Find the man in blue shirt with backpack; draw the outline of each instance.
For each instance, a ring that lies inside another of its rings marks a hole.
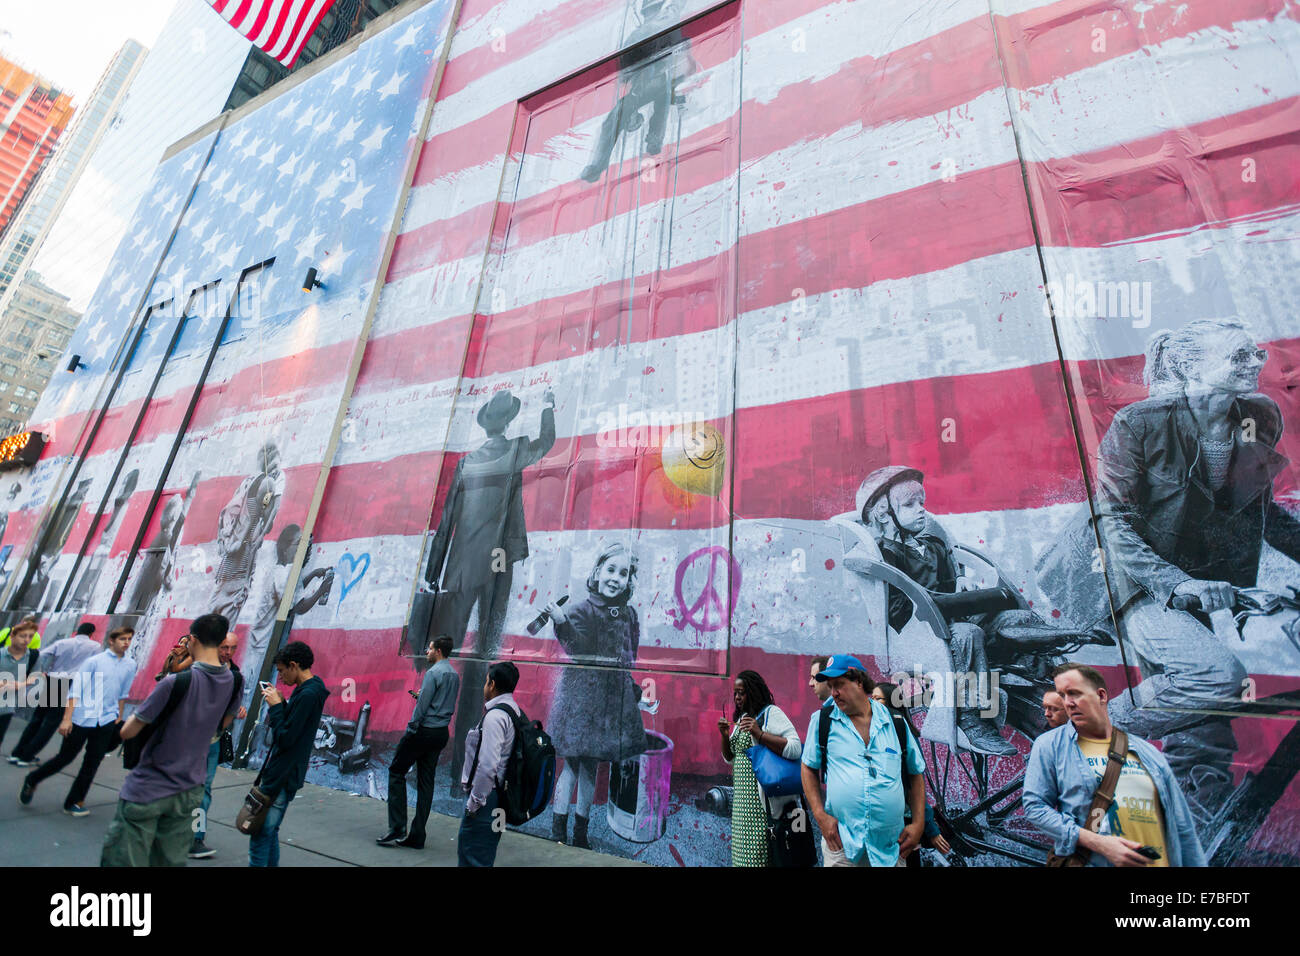
[[[812,715],[803,752],[802,778],[806,801],[822,832],[823,866],[896,866],[920,844],[924,828],[925,799],[923,774],[925,763],[917,742],[900,717],[897,722],[886,706],[871,699],[872,682],[859,659],[849,655],[835,655],[815,678],[830,684],[832,701]],[[905,805],[911,808],[911,822],[904,826]],[[821,778],[826,781],[826,798],[823,805]]]

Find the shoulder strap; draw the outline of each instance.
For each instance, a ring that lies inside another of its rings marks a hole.
[[[1113,732],[1106,769],[1095,793],[1086,817],[1085,828],[1096,833],[1114,801],[1114,792],[1128,754],[1128,743],[1126,733],[1116,727]],[[1091,851],[1076,847],[1075,855],[1085,862],[1091,855]]]
[[[171,715],[176,709],[188,691],[192,678],[192,672],[189,668],[176,674],[167,700],[159,714],[152,724],[151,734],[156,735]]]
[[[891,706],[886,705],[891,717],[899,741],[901,760],[901,768],[904,775],[913,773],[909,768],[908,741],[908,727],[905,717]]]
[[[488,714],[495,710],[506,709],[508,717],[513,717],[513,713],[507,704],[500,704],[486,709],[478,724],[477,729],[480,731],[477,743],[474,759],[472,763],[468,781],[471,788],[472,788],[480,758],[483,740],[482,731],[483,725]]]
[[[825,782],[828,764],[828,746],[830,730],[831,710],[835,705],[833,701],[829,701],[820,708],[818,726],[818,744],[822,759],[819,773],[821,780]]]

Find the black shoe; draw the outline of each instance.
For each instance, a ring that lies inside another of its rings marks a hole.
[[[386,835],[376,840],[376,843],[381,846],[396,846],[405,838],[406,834],[404,830],[394,829],[389,831]]]
[[[416,839],[409,836],[390,845],[419,850],[424,849],[424,839]]]
[[[33,798],[35,790],[35,786],[28,781],[24,780],[19,796],[19,803],[25,805],[29,805]]]

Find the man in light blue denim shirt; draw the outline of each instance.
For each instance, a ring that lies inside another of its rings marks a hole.
[[[829,682],[835,706],[812,714],[802,756],[804,796],[821,830],[824,866],[894,867],[919,845],[924,830],[924,758],[911,732],[901,743],[887,707],[870,699],[871,683],[861,662],[849,655],[835,655],[814,679]],[[824,713],[830,713],[831,726],[824,755],[817,732]],[[826,761],[826,799],[824,809],[818,773]],[[912,823],[904,826],[905,801],[912,808]],[[906,767],[902,759],[906,747]]]
[[[1086,665],[1064,664],[1052,674],[1063,701],[1070,721],[1039,736],[1033,745],[1025,778],[1023,805],[1028,820],[1054,839],[1054,852],[1063,857],[1080,849],[1089,851],[1089,866],[1147,866],[1156,861],[1138,852],[1143,844],[1110,831],[1120,816],[1111,811],[1097,833],[1086,827],[1086,818],[1101,777],[1089,762],[1079,741],[1108,742],[1114,733],[1107,711],[1108,694],[1101,674]],[[1206,866],[1204,855],[1184,796],[1165,758],[1149,742],[1129,735],[1129,764],[1135,756],[1140,765],[1135,775],[1127,765],[1121,779],[1148,776],[1158,799],[1156,817],[1161,823],[1163,858],[1168,866]],[[1116,805],[1124,800],[1117,787]]]

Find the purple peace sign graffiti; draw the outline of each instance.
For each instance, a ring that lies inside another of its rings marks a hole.
[[[674,592],[677,606],[674,612],[674,627],[682,631],[688,624],[700,632],[714,631],[727,627],[731,610],[738,599],[741,580],[741,568],[724,546],[710,546],[692,552],[676,568]],[[702,589],[688,609],[683,592],[683,582],[688,568],[707,555],[708,567]],[[718,578],[719,570],[726,578],[719,584],[725,597],[719,594]]]

